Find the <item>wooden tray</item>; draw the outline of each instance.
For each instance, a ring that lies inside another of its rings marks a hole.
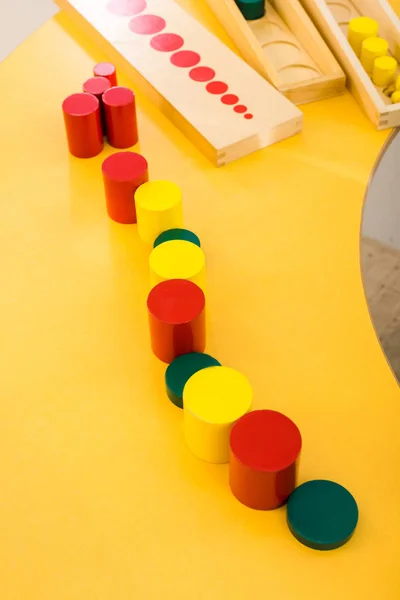
[[[379,24],[379,35],[389,42],[390,53],[400,62],[400,21],[386,0],[301,0],[316,24],[348,76],[348,87],[373,123],[380,129],[400,126],[400,104],[393,104],[383,89],[374,85],[347,40],[348,23],[353,18],[359,16],[368,16],[376,20]]]
[[[109,0],[55,0],[58,5],[67,11],[98,44],[114,63],[125,72],[139,89],[203,152],[218,166],[223,165],[295,134],[301,131],[303,116],[301,112],[224,44],[207,30],[173,0],[147,0],[141,13],[133,17],[121,15],[111,9]],[[165,32],[173,35],[173,44],[180,39],[182,43],[175,47],[162,50],[158,47],[159,34]],[[189,64],[180,64],[173,58],[179,54],[188,54],[189,49]],[[216,92],[215,86],[224,86],[224,91]],[[208,88],[213,82],[214,88]]]
[[[253,21],[246,21],[233,0],[205,0],[238,48],[245,60],[296,105],[322,99],[341,94],[345,88],[345,77],[344,73],[298,0],[271,0],[266,2],[266,13],[263,18]]]

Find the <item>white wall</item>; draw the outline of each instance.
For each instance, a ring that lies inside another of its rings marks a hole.
[[[34,31],[48,19],[57,12],[57,8],[51,0],[0,0],[0,62]]]
[[[376,171],[371,183],[366,199],[364,207],[364,215],[362,227],[362,235],[370,237],[390,246],[400,249],[400,133],[393,140],[387,149]]]

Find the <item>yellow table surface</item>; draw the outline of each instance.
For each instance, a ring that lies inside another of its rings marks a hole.
[[[186,225],[199,234],[208,259],[209,353],[248,376],[254,387],[254,407],[282,410],[298,424],[304,439],[299,481],[329,477],[347,486],[359,502],[360,522],[353,540],[340,550],[323,553],[304,548],[290,535],[285,523],[285,508],[269,513],[252,511],[235,500],[227,487],[228,467],[205,464],[191,455],[184,443],[181,412],[170,403],[164,392],[164,367],[150,352],[145,302],[148,289],[147,251],[139,241],[135,226],[121,226],[106,219],[100,164],[110,150],[87,162],[68,157],[60,107],[63,97],[79,89],[95,62],[104,59],[61,14],[21,45],[0,67],[1,196],[0,245],[1,262],[0,465],[0,595],[3,600],[203,600],[398,599],[400,595],[399,541],[400,537],[400,392],[375,335],[365,300],[360,270],[359,237],[363,201],[368,178],[388,132],[376,132],[350,95],[306,106],[304,133],[218,170],[139,93],[140,151],[149,159],[151,178],[168,178],[183,187]],[[197,15],[221,35],[204,2],[193,0]]]

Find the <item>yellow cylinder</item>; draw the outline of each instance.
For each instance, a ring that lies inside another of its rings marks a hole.
[[[396,91],[392,94],[391,99],[391,101],[393,104],[398,103],[400,102],[400,91]]]
[[[360,60],[364,68],[368,74],[372,74],[375,59],[382,56],[388,55],[389,45],[387,41],[381,38],[376,37],[372,37],[363,41],[361,51],[361,56]]]
[[[135,196],[135,201],[137,217],[137,226],[139,236],[145,243],[152,244],[159,234],[168,229],[179,228],[183,227],[183,218],[182,195],[180,188],[175,184],[169,181],[153,181],[142,184],[136,191]]]
[[[379,87],[387,87],[393,83],[395,79],[396,72],[397,66],[397,61],[393,57],[387,56],[377,58],[374,62],[372,76],[372,80],[375,85]]]
[[[215,366],[203,369],[194,374],[187,382],[183,391],[184,429],[186,442],[194,455],[203,460],[212,463],[229,463],[230,434],[233,424],[251,409],[253,393],[250,383],[244,375],[231,368],[220,366]]]
[[[361,49],[363,41],[371,37],[377,37],[379,27],[377,21],[368,17],[356,17],[349,22],[348,31],[348,40],[356,55],[359,57],[361,53]]]
[[[398,76],[395,83],[395,90],[398,91],[400,90],[400,76]]]
[[[182,240],[172,240],[161,244],[152,250],[149,258],[150,280],[151,287],[153,287],[162,281],[173,279],[186,279],[192,281],[205,291],[205,256],[203,250],[196,245],[188,241]]]

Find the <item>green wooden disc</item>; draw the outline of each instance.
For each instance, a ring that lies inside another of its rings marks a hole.
[[[326,480],[313,480],[305,483],[296,488],[289,498],[287,506],[287,523],[292,534],[303,544],[313,549],[328,550],[338,548],[346,543],[351,537],[357,525],[358,519],[358,508],[354,497],[342,486],[334,482]]]
[[[163,232],[158,236],[154,242],[154,248],[163,243],[168,241],[177,240],[182,240],[186,241],[191,242],[200,247],[202,247],[198,236],[191,231],[186,229],[180,228],[173,228],[175,229],[170,229]]]
[[[246,20],[255,20],[260,18],[265,15],[265,0],[235,0],[238,7]]]
[[[205,368],[215,366],[222,366],[217,360],[208,354],[200,353],[189,353],[177,357],[167,368],[165,374],[166,391],[169,398],[178,408],[183,408],[183,390],[185,385],[192,375]]]

